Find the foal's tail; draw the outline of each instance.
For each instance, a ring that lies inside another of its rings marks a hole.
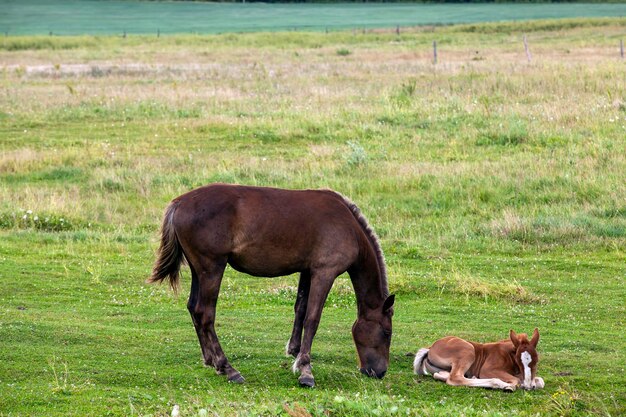
[[[413,369],[415,374],[422,375],[429,375],[425,365],[425,360],[429,351],[429,348],[421,348],[417,353],[414,360],[413,365]]]
[[[180,266],[184,259],[184,255],[176,234],[173,222],[173,218],[179,202],[174,201],[166,208],[161,230],[161,241],[157,258],[154,265],[151,277],[147,281],[148,283],[161,282],[168,278],[170,285],[175,292],[178,286]]]

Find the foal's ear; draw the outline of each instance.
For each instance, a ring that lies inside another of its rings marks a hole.
[[[515,347],[517,348],[519,344],[519,340],[517,335],[511,328],[510,333],[510,339]]]
[[[395,294],[391,294],[393,295],[388,296],[383,305],[382,311],[385,313],[388,313],[393,306],[394,304],[395,298]]]
[[[532,345],[535,349],[537,345],[539,340],[539,333],[538,328],[535,328],[533,332],[532,338],[530,342],[531,346]]]

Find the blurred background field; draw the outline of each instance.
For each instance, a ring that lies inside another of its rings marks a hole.
[[[0,0],[0,34],[21,35],[84,35],[161,34],[278,31],[319,31],[357,28],[362,29],[406,27],[421,25],[442,25],[499,21],[589,17],[618,17],[626,15],[626,4],[620,3],[541,3],[537,4],[521,3],[458,3],[454,4],[390,3],[337,3],[331,2],[309,3],[216,2],[194,1],[54,0]]]
[[[205,35],[102,37],[11,36],[0,39],[0,385],[1,415],[167,415],[177,403],[184,415],[197,415],[203,408],[211,415],[621,415],[625,413],[624,340],[626,209],[626,72],[619,48],[626,22],[623,18],[538,21],[405,29],[399,36],[392,31],[296,32]],[[249,382],[235,387],[201,365],[199,347],[182,296],[173,296],[166,288],[143,284],[152,267],[162,213],[169,200],[192,188],[215,181],[293,188],[332,188],[355,200],[379,235],[387,258],[390,288],[398,294],[390,371],[382,382],[359,376],[349,330],[356,313],[350,281],[340,276],[327,303],[313,351],[317,389],[299,389],[282,350],[290,332],[296,277],[264,280],[227,270],[218,309],[218,331],[227,355]],[[508,393],[458,389],[412,375],[410,353],[449,333],[483,342],[505,338],[510,328],[529,333],[537,326],[541,332],[539,371],[547,383],[545,391]],[[525,33],[532,56],[529,62],[521,39]],[[433,64],[432,41],[438,44],[438,62]]]

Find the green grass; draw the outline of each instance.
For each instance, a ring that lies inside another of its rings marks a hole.
[[[0,46],[0,293],[0,415],[168,415],[176,403],[184,415],[310,415],[465,415],[469,416],[532,415],[621,415],[626,412],[624,323],[626,222],[626,79],[616,42],[623,31],[624,19],[464,26],[417,30],[400,35],[380,33],[295,33],[165,37],[158,40],[140,37],[2,38]],[[355,200],[380,236],[388,265],[390,289],[397,294],[390,370],[382,382],[359,375],[350,328],[357,312],[348,278],[339,277],[328,300],[312,350],[316,389],[300,389],[283,352],[290,330],[297,278],[257,279],[227,269],[218,306],[217,330],[227,355],[248,381],[236,387],[201,365],[199,346],[185,305],[189,274],[183,276],[183,295],[175,296],[164,286],[146,286],[158,243],[158,229],[167,201],[188,190],[215,181],[297,188],[331,187]],[[545,391],[512,393],[455,388],[411,374],[412,353],[449,333],[481,342],[505,338],[509,329],[530,333],[535,326],[541,330],[539,374],[547,381]],[[527,63],[520,33],[527,32],[534,60]],[[439,38],[439,64],[431,64],[430,45]]]

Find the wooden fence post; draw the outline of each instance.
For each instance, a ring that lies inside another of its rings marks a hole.
[[[435,41],[433,41],[433,64],[437,64],[437,42]]]
[[[620,55],[623,60],[624,58],[624,44],[622,39],[620,39]]]
[[[526,34],[524,34],[523,37],[523,41],[528,62],[531,62],[532,57],[530,52],[529,49]]]
[[[400,34],[400,27],[401,26],[397,25],[396,30],[396,35],[399,36]]]

